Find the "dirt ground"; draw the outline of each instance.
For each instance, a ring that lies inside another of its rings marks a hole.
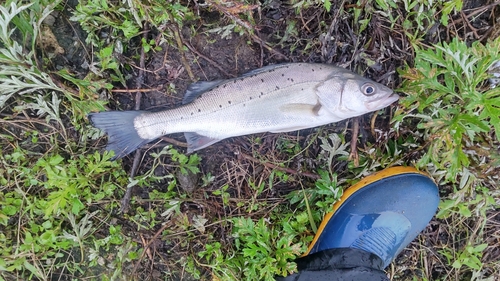
[[[256,68],[282,62],[325,62],[345,67],[392,88],[396,88],[401,80],[396,70],[414,60],[411,44],[403,32],[391,31],[389,21],[377,14],[371,14],[372,19],[364,32],[358,33],[360,26],[345,9],[353,1],[333,1],[331,11],[311,7],[298,12],[285,1],[271,0],[251,12],[256,24],[254,35],[231,33],[223,39],[220,34],[207,32],[215,24],[231,24],[230,18],[214,8],[192,7],[201,14],[198,20],[184,25],[179,33],[187,50],[181,52],[175,47],[162,45],[163,50],[146,53],[144,74],[140,75],[139,58],[140,37],[127,42],[129,51],[121,58],[123,63],[133,66],[124,70],[130,92],[111,91],[109,110],[128,110],[136,108],[151,110],[174,107],[180,104],[186,88],[196,80],[211,80],[231,78]],[[195,177],[185,179],[184,188],[192,193],[189,203],[183,206],[184,212],[192,214],[202,214],[216,218],[244,212],[236,204],[253,197],[253,191],[248,188],[248,180],[267,181],[274,166],[262,164],[256,155],[262,155],[276,163],[285,163],[292,179],[286,184],[278,183],[276,187],[260,195],[259,200],[268,200],[268,208],[251,213],[255,217],[264,215],[276,204],[285,203],[281,195],[314,183],[314,176],[301,175],[298,171],[316,171],[319,164],[315,155],[321,151],[316,129],[286,134],[263,134],[228,139],[200,151],[202,174],[212,174],[215,178],[208,186],[200,187],[200,179]],[[73,22],[68,19],[77,2],[70,0],[67,4],[67,10],[56,14],[57,19],[51,28],[64,52],[54,60],[54,68],[68,68],[79,76],[84,77],[88,71],[84,61],[91,61],[89,46],[85,45],[85,33]],[[442,26],[437,22],[421,43],[428,45],[457,36],[468,41],[486,40],[496,32],[489,27],[498,26],[497,19],[499,12],[492,7],[466,24],[459,23],[460,16],[455,17],[456,25]],[[169,267],[168,261],[174,261],[200,250],[203,244],[203,236],[197,245],[183,245],[177,238],[158,240],[155,246],[157,258],[138,272],[148,280],[153,280]],[[145,147],[136,174],[146,173],[152,165],[151,151],[158,151],[167,144],[172,144],[181,151],[185,151],[185,141],[182,134],[175,134]],[[414,268],[419,256],[412,244],[397,262],[398,266],[408,264],[406,272],[409,279],[423,270],[429,270],[436,279],[444,275],[438,260],[424,268]],[[449,239],[452,234],[442,231],[442,222],[434,219],[416,243],[422,243],[432,252],[433,245]],[[288,161],[288,155],[274,149],[276,144],[286,140],[297,142],[303,148],[310,144],[306,152]],[[359,118],[361,135],[358,145],[361,149],[367,140],[375,140],[370,131],[370,115]],[[343,133],[348,142],[351,138],[352,120],[326,126],[321,131]],[[206,197],[207,192],[216,190],[227,183],[231,184],[228,190],[234,201],[228,207],[222,204],[220,197],[212,196]],[[161,183],[156,186],[132,189],[132,197],[147,199],[152,190],[166,191],[166,185]],[[388,108],[377,120],[377,128],[384,132],[389,132],[389,122],[392,109]],[[230,243],[225,228],[212,225],[208,231],[220,236],[220,241]],[[500,216],[498,212],[491,214],[491,226],[486,229],[492,233],[498,233]],[[464,1],[464,11],[488,5],[491,1]],[[348,161],[335,162],[333,169],[341,178]],[[154,171],[159,176],[173,173],[172,167],[165,164]],[[127,172],[132,169],[134,158],[133,153],[122,161]],[[118,214],[114,214],[117,221],[122,221],[124,230],[129,227],[131,232],[136,231]],[[498,249],[485,254],[485,259],[499,259]],[[148,203],[137,203],[128,210],[128,216],[133,216],[135,208],[142,205],[146,209]],[[147,39],[156,39],[158,30],[148,30]],[[95,149],[102,149],[107,141],[104,137],[95,145]],[[286,31],[292,22],[294,26],[293,32]],[[134,92],[137,88],[145,90],[139,95]],[[116,84],[115,89],[126,89],[121,85]],[[189,74],[189,68],[193,73],[194,81]],[[265,43],[270,43],[272,47],[266,47]],[[146,234],[152,237],[154,232]]]

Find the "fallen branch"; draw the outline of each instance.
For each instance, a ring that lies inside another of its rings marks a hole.
[[[186,58],[185,55],[184,47],[182,38],[180,34],[179,29],[177,25],[170,25],[170,30],[174,33],[174,37],[177,45],[177,47],[180,53],[181,61],[191,80],[191,81],[195,82],[196,78],[192,71],[191,67]]]
[[[313,179],[320,179],[320,176],[316,174],[307,172],[302,172],[294,170],[290,168],[281,167],[271,163],[261,161],[251,156],[241,152],[240,151],[239,155],[244,158],[253,162],[255,162],[263,165],[266,167],[277,170],[282,171],[286,173],[300,176],[304,176]]]
[[[136,80],[136,89],[141,89],[144,82],[145,57],[144,48],[141,48],[140,65],[138,76]],[[122,213],[127,213],[130,206],[131,194],[132,196],[132,190],[135,185],[128,185],[126,192],[121,201],[121,206],[119,212]],[[141,156],[141,151],[142,150],[138,149],[135,151],[133,163],[130,173],[130,178],[134,177],[138,168]],[[134,110],[141,110],[141,103],[142,91],[138,90],[139,91],[135,91],[135,105]],[[146,39],[148,32],[147,28],[147,24],[145,24],[143,35],[143,38]]]
[[[174,145],[186,148],[187,147],[187,143],[175,140],[175,139],[163,136],[162,138],[161,136],[161,140],[162,140]]]
[[[156,239],[161,235],[163,231],[169,227],[171,225],[168,223],[166,223],[159,229],[147,243],[143,244],[143,250],[140,257],[138,259],[134,266],[133,270],[132,271],[132,275],[130,276],[134,276],[137,270],[145,255],[149,252],[148,250],[149,248]]]
[[[254,30],[256,30],[256,28],[252,26],[252,24],[239,18],[236,14],[240,12],[244,12],[255,9],[259,6],[255,5],[251,5],[243,8],[242,6],[238,5],[234,8],[230,7],[226,7],[218,3],[218,1],[209,1],[208,4],[231,19],[233,22],[247,30],[251,38],[265,48],[271,53],[277,56],[281,59],[286,59],[287,57],[278,51],[275,50],[269,46],[260,38],[254,34]]]
[[[146,89],[137,89],[133,90],[127,89],[115,89],[111,90],[111,92],[118,93],[133,93],[142,92],[140,93],[146,92],[161,91],[162,89],[162,87],[160,85],[159,87]],[[139,74],[141,71],[140,69]]]
[[[211,59],[206,56],[202,54],[198,51],[192,46],[188,43],[187,42],[183,42],[184,45],[188,47],[188,49],[211,64],[228,77],[236,77],[236,75],[226,72],[221,66]]]
[[[356,117],[351,120],[353,120],[353,124],[352,135],[350,145],[351,149],[349,157],[349,160],[353,160],[354,162],[355,167],[359,167],[359,157],[357,149],[357,143],[359,132],[359,117]]]

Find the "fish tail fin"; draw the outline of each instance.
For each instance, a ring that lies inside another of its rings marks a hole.
[[[134,119],[145,111],[108,111],[106,112],[92,113],[87,116],[90,119],[93,126],[107,133],[108,137],[108,143],[106,149],[108,151],[115,151],[115,156],[111,159],[113,160],[121,158],[127,155],[141,146],[151,141],[150,139],[144,139],[139,136],[134,126]]]

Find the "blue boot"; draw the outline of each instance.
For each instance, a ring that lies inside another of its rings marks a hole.
[[[323,220],[305,256],[330,249],[349,248],[362,250],[377,255],[383,262],[383,268],[387,267],[404,248],[425,228],[436,212],[439,201],[438,187],[429,176],[410,167],[392,167],[367,177],[345,191],[339,202],[333,206],[333,211],[327,214]]]

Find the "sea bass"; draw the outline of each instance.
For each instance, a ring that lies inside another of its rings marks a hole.
[[[188,87],[181,107],[157,112],[141,111],[112,111],[88,114],[94,126],[106,132],[108,136],[107,151],[115,151],[115,158],[121,158],[143,145],[164,135],[184,131],[188,146],[187,152],[199,150],[226,138],[264,132],[286,132],[319,126],[357,116],[384,108],[400,98],[387,87],[360,76],[348,70],[330,65],[311,63],[287,63],[260,68],[233,79],[194,83]]]

